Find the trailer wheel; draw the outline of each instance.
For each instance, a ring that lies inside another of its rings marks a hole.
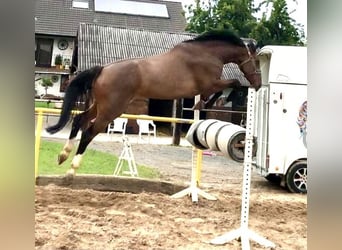
[[[307,193],[307,162],[305,161],[299,161],[295,163],[288,169],[287,175],[286,173],[286,183],[287,187],[291,192],[296,193]]]

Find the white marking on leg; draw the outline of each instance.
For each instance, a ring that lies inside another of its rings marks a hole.
[[[69,168],[71,169],[67,170],[66,175],[73,176],[75,176],[75,172],[76,173],[74,168]]]
[[[82,158],[82,154],[78,154],[76,155],[75,155],[71,163],[71,167],[74,169],[80,168],[79,167],[81,163]]]
[[[70,175],[75,176],[76,172],[76,169],[79,168],[79,167],[81,163],[82,158],[82,154],[78,154],[76,155],[75,155],[71,163],[71,168],[65,173],[68,175]]]
[[[72,151],[74,144],[74,140],[76,139],[68,139],[64,147],[63,148],[64,151],[68,153],[70,153]]]

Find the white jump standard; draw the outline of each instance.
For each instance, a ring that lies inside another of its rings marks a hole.
[[[129,171],[125,171],[122,173],[126,174],[130,174],[133,177],[138,177],[138,173],[137,168],[134,157],[131,147],[131,145],[127,136],[125,136],[122,138],[124,146],[122,153],[119,157],[119,161],[118,161],[113,174],[114,176],[118,176],[122,168],[124,162],[127,161],[128,165]]]
[[[246,139],[244,159],[244,171],[243,176],[242,197],[240,225],[240,228],[229,232],[218,237],[214,239],[209,243],[213,244],[218,245],[224,244],[235,239],[240,238],[241,240],[242,249],[245,250],[250,249],[249,241],[253,240],[262,245],[266,247],[275,247],[274,243],[266,239],[254,232],[249,229],[248,230],[249,209],[250,189],[251,177],[252,165],[253,143],[254,116],[255,102],[255,89],[249,88],[248,93],[247,116]]]

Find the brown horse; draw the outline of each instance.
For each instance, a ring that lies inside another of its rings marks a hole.
[[[82,130],[81,139],[76,154],[73,159],[68,174],[75,174],[75,170],[79,167],[83,153],[88,145],[99,132],[103,131],[112,120],[122,114],[133,99],[140,97],[159,99],[169,99],[190,98],[200,94],[206,97],[230,87],[236,87],[241,84],[235,79],[220,79],[224,64],[231,63],[236,63],[254,88],[258,89],[261,84],[260,72],[256,66],[256,45],[252,42],[245,44],[241,38],[226,30],[212,30],[198,36],[193,39],[184,41],[165,53],[146,58],[123,60],[104,66],[97,66],[79,73],[71,82],[67,89],[64,99],[61,115],[57,124],[46,129],[50,133],[55,133],[62,129],[68,121],[72,110],[78,97],[85,93],[90,93],[93,99],[92,105],[84,112],[75,116],[73,120],[70,136],[58,158],[59,165],[67,159],[73,147],[73,143],[79,130]]]

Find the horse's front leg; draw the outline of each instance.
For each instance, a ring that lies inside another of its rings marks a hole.
[[[211,108],[218,98],[222,95],[222,91],[220,91],[212,95],[207,98],[202,98],[204,96],[201,96],[201,99],[192,107],[192,110],[199,110]]]
[[[198,109],[200,110],[206,108],[211,108],[217,99],[222,95],[222,91],[227,88],[237,88],[241,86],[241,83],[236,79],[217,79],[217,80],[213,82],[212,86],[214,86],[206,93],[200,93],[205,96],[209,96],[208,100],[204,101],[202,99],[194,105],[192,109],[194,110]]]
[[[213,84],[213,89],[215,90],[215,94],[210,96],[208,100],[204,103],[204,108],[209,109],[207,108],[211,108],[216,101],[222,94],[224,89],[229,88],[237,88],[241,86],[241,83],[236,79],[217,79]]]
[[[209,98],[205,103],[205,108],[207,109],[212,108],[212,107],[219,97],[222,95],[223,91],[220,91],[216,93],[215,94],[210,96]]]
[[[227,88],[236,88],[241,87],[241,84],[239,80],[235,79],[218,79],[214,82],[213,83],[213,88],[218,89],[215,92],[223,90]]]

